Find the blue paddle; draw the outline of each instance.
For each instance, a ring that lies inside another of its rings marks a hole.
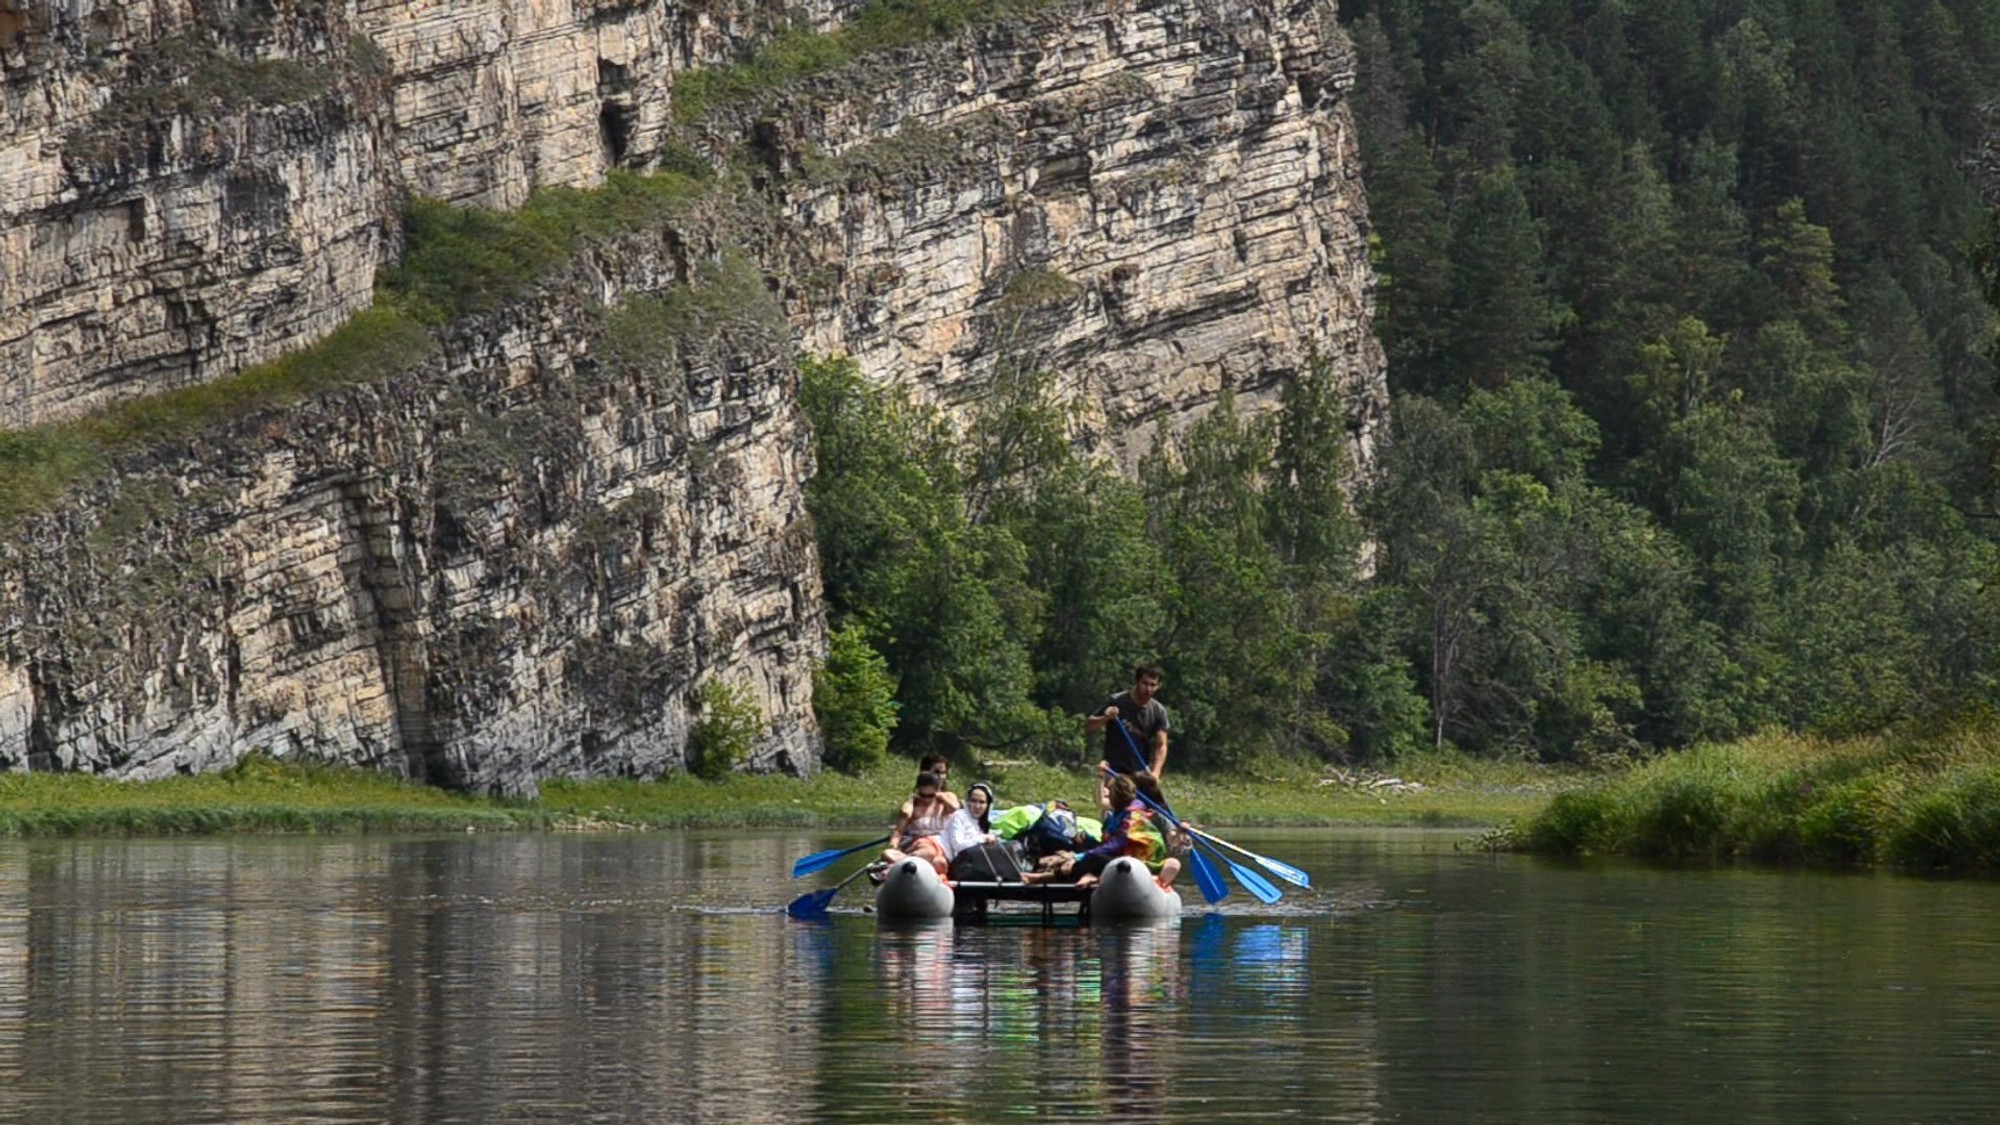
[[[1280,899],[1282,893],[1279,888],[1260,873],[1218,854],[1218,858],[1222,859],[1239,882],[1254,896],[1267,905],[1275,903]]]
[[[1213,845],[1228,849],[1244,856],[1294,886],[1311,889],[1310,875],[1301,869],[1282,861],[1255,853],[1201,830],[1184,826],[1185,830]]]
[[[1197,848],[1191,848],[1189,854],[1191,863],[1198,886],[1207,902],[1211,904],[1218,903],[1228,896],[1229,891],[1226,883],[1209,858]]]
[[[877,865],[871,862],[865,864],[832,887],[802,895],[790,902],[785,909],[786,914],[793,919],[804,920],[816,919],[824,916],[832,900],[847,884]]]
[[[1189,850],[1190,861],[1196,880],[1205,900],[1211,904],[1219,903],[1229,892],[1226,884],[1210,859],[1197,843]],[[1239,866],[1224,859],[1237,875],[1239,882],[1256,897],[1268,904],[1276,901],[1280,894],[1268,881],[1253,873],[1247,880]],[[1143,770],[1147,764],[1121,719],[1113,719],[1128,750]],[[1176,829],[1181,825],[1169,809],[1163,807],[1141,793],[1139,797],[1149,807],[1163,815]]]
[[[826,850],[809,855],[796,861],[792,868],[791,875],[796,878],[815,873],[833,865],[846,856],[862,850],[879,846],[887,843],[891,837],[885,836],[876,840],[846,848]]]
[[[1259,873],[1217,853],[1217,857],[1228,866],[1241,885],[1255,897],[1266,904],[1278,902],[1282,891]],[[1189,854],[1193,857],[1198,882],[1202,883],[1204,895],[1212,904],[1228,893],[1226,888],[1197,843]],[[1170,812],[1139,792],[1139,799],[1166,819],[1175,828],[1185,828]],[[1210,897],[1208,883],[1203,881],[1202,874],[1205,869],[1221,892]],[[1191,837],[1199,835],[1195,830],[1187,829]]]

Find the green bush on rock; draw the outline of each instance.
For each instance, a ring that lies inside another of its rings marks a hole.
[[[689,770],[703,779],[716,780],[726,776],[749,757],[756,740],[765,731],[765,720],[753,693],[747,687],[712,678],[696,691],[696,718],[687,741]]]

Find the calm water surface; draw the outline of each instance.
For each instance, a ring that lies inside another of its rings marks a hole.
[[[1321,889],[1266,909],[1239,893],[1212,915],[1195,908],[1180,923],[1140,928],[878,928],[858,883],[826,924],[792,923],[778,908],[819,881],[773,882],[795,857],[847,839],[800,833],[417,839],[40,842],[0,844],[0,1122],[868,1122],[1112,1116],[1139,1121],[1681,1122],[2000,1121],[2000,884],[1906,878],[1567,864],[1457,852],[1454,833],[1243,833],[1242,841],[1311,868]]]

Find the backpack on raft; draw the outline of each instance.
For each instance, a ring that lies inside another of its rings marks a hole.
[[[1029,863],[1057,852],[1072,849],[1085,839],[1082,835],[1075,814],[1064,802],[1054,801],[1046,805],[1038,818],[1014,838]]]

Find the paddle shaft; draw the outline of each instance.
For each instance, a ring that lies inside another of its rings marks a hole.
[[[795,918],[806,917],[823,913],[830,902],[844,887],[862,875],[880,865],[880,860],[866,863],[831,887],[820,891],[810,892],[795,899],[786,908],[787,915]]]
[[[1304,888],[1311,888],[1310,876],[1300,868],[1253,852],[1233,843],[1191,826],[1183,826],[1185,831],[1215,846],[1225,848],[1253,861],[1294,885]]]
[[[792,870],[792,877],[796,878],[822,870],[832,865],[842,858],[853,853],[888,843],[891,837],[885,836],[872,841],[842,849],[830,849],[803,857],[794,863]]]
[[[1261,876],[1224,857],[1223,861],[1237,877],[1238,881],[1257,898],[1267,903],[1276,901],[1281,894],[1275,886]],[[1190,853],[1197,865],[1207,861],[1195,837],[1213,840],[1205,834],[1185,827],[1162,802],[1156,802],[1142,792],[1134,792],[1145,805],[1162,815],[1175,828],[1188,832],[1191,840]],[[1118,727],[1128,749],[1144,769],[1145,761],[1121,721]],[[1114,777],[1118,773],[1106,764],[1106,768]]]
[[[1228,889],[1210,860],[1190,838],[1190,862],[1204,898],[1212,904],[1218,902],[1228,894]],[[1142,770],[1149,766],[1120,718],[1112,720],[1117,726],[1125,745]],[[1162,814],[1173,827],[1180,828],[1180,822],[1163,803],[1156,803],[1144,794],[1135,794],[1149,807]],[[1118,774],[1106,762],[1105,767],[1114,777]]]

